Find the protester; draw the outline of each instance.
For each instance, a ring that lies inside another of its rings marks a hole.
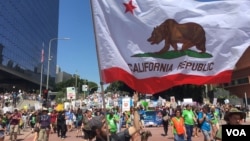
[[[76,121],[75,125],[77,130],[76,133],[76,137],[79,137],[79,134],[81,134],[81,129],[83,118],[83,114],[81,109],[79,107],[75,115],[76,117]]]
[[[214,105],[212,105],[210,109],[211,117],[211,123],[212,129],[212,133],[211,133],[213,138],[214,138],[216,133],[219,128],[219,118],[220,120],[219,114],[216,110]]]
[[[39,130],[38,141],[47,141],[49,140],[50,126],[50,116],[48,114],[48,110],[47,108],[43,108],[42,110],[42,114],[41,115],[38,119],[39,126],[40,128]]]
[[[57,122],[57,133],[58,137],[60,137],[62,139],[66,138],[66,133],[67,129],[66,122],[65,112],[61,109],[59,111],[58,109]]]
[[[95,136],[93,131],[91,129],[90,125],[90,121],[92,118],[92,111],[90,110],[86,110],[85,112],[85,116],[83,116],[83,124],[82,122],[83,126],[84,138],[85,141],[92,141],[94,137]]]
[[[226,121],[227,123],[225,124],[230,125],[241,125],[242,121],[244,117],[244,112],[241,111],[236,108],[231,108],[225,116]],[[216,135],[215,138],[217,141],[221,141],[222,139],[222,129],[220,126],[219,130],[218,130]]]
[[[115,112],[115,114],[119,120],[119,122],[117,124],[117,132],[120,132],[122,127],[123,117],[123,115],[121,111],[121,107],[120,109],[117,105]]]
[[[204,141],[209,141],[213,140],[211,138],[211,114],[210,112],[209,114],[210,110],[208,105],[205,105],[204,107],[203,105],[202,112],[201,111],[198,115],[198,120],[201,125],[201,127],[200,127],[204,137]]]
[[[16,141],[17,139],[17,135],[19,128],[19,124],[21,117],[21,115],[17,109],[15,109],[13,114],[9,115],[10,125],[10,141]]]
[[[161,109],[162,118],[163,116],[162,120],[163,119],[162,121],[164,133],[163,132],[162,136],[167,136],[168,134],[168,128],[170,116],[169,109],[166,105],[166,107],[163,107],[162,111]]]
[[[145,117],[145,111],[142,105],[140,105],[139,110],[140,108],[139,112],[141,125],[142,125],[142,128],[145,128],[144,115]]]
[[[198,115],[201,111],[202,112],[200,108],[196,106],[193,106],[193,112],[195,116],[196,120],[194,126],[193,130],[194,128],[193,133],[193,137],[198,137],[198,133],[200,130],[200,125],[198,119]]]
[[[183,109],[182,116],[184,119],[185,126],[186,130],[187,137],[187,141],[192,141],[193,130],[196,120],[195,116],[192,110],[192,108],[190,104],[188,104],[187,103],[186,108],[184,111]]]
[[[37,118],[36,120],[37,113],[36,112],[32,112],[29,118],[29,124],[31,128],[32,133],[34,132],[34,128],[36,123]]]
[[[51,119],[50,123],[51,122],[50,126],[51,130],[51,133],[56,133],[57,129],[56,130],[56,126],[57,128],[56,123],[57,114],[56,110],[53,110],[50,114],[50,121]]]
[[[176,115],[172,117],[171,120],[170,124],[172,125],[172,133],[174,136],[174,141],[184,141],[184,137],[186,136],[186,130],[184,124],[184,120],[182,116],[181,118],[181,109],[176,109],[175,114]]]
[[[115,137],[117,132],[118,127],[117,126],[117,122],[118,124],[119,120],[113,111],[110,111],[108,115],[107,113],[107,119],[109,130],[109,134],[110,132],[111,136]]]
[[[65,112],[66,119],[66,123],[68,131],[72,131],[73,127],[73,119],[74,115],[73,110],[69,109],[67,109],[69,110]]]
[[[111,141],[130,141],[131,137],[136,134],[136,133],[140,131],[141,127],[140,122],[139,123],[140,118],[137,109],[134,112],[134,122],[133,126],[131,126],[120,132],[116,134],[116,137],[111,137],[110,134],[108,134],[106,121],[104,116],[97,116],[92,118],[94,119],[90,120],[90,126],[92,130],[93,132],[94,130],[95,135],[98,139],[98,141],[107,141],[107,138],[110,138]],[[134,105],[137,105],[138,97],[138,93],[134,93]],[[110,137],[107,137],[108,136]]]
[[[0,115],[0,141],[4,141],[5,137],[5,124],[3,122],[3,117],[4,116]]]

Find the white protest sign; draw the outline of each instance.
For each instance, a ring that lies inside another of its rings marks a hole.
[[[130,102],[131,99],[128,97],[127,98],[123,98],[122,101],[122,112],[129,111],[130,111],[130,105],[131,107]]]
[[[69,100],[76,99],[76,91],[75,87],[67,87],[67,99]]]

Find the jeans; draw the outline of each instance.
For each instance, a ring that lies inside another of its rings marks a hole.
[[[187,137],[187,141],[192,141],[193,127],[193,125],[189,125],[185,124],[186,131]]]
[[[211,140],[210,136],[211,138],[211,131],[202,130],[202,132],[204,136],[204,141],[210,141]]]
[[[184,134],[180,135],[176,134],[174,134],[174,141],[185,141],[184,136]]]

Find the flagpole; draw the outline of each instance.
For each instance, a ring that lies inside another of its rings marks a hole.
[[[103,78],[102,75],[100,65],[100,57],[99,53],[98,49],[99,50],[96,37],[95,35],[96,35],[95,21],[93,13],[93,5],[92,0],[90,0],[91,8],[92,20],[94,32],[95,42],[96,46],[96,50],[98,65],[100,80],[101,93],[103,105],[103,109],[106,123],[106,127],[108,127],[107,123],[108,123],[106,114],[107,116],[106,107],[104,93],[104,83],[102,79]],[[107,141],[109,141],[109,128],[106,128],[107,136]]]
[[[41,58],[42,56],[41,61],[41,70],[40,83],[40,97],[42,97],[42,84],[43,78],[42,80],[43,76],[43,55],[44,55],[42,52],[41,56],[42,54]],[[42,51],[44,48],[44,42],[43,44],[43,48]]]
[[[245,91],[245,99],[246,109],[248,109],[248,108],[247,95]]]

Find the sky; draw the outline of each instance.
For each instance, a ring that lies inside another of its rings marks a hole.
[[[99,74],[98,63],[96,53],[95,41],[93,25],[91,11],[90,0],[60,0],[59,21],[59,29],[58,38],[62,38],[66,37],[71,39],[69,40],[58,40],[58,46],[57,63],[60,67],[62,71],[72,74],[76,74],[80,76],[81,79],[86,79],[95,83],[100,84],[100,78]]]

